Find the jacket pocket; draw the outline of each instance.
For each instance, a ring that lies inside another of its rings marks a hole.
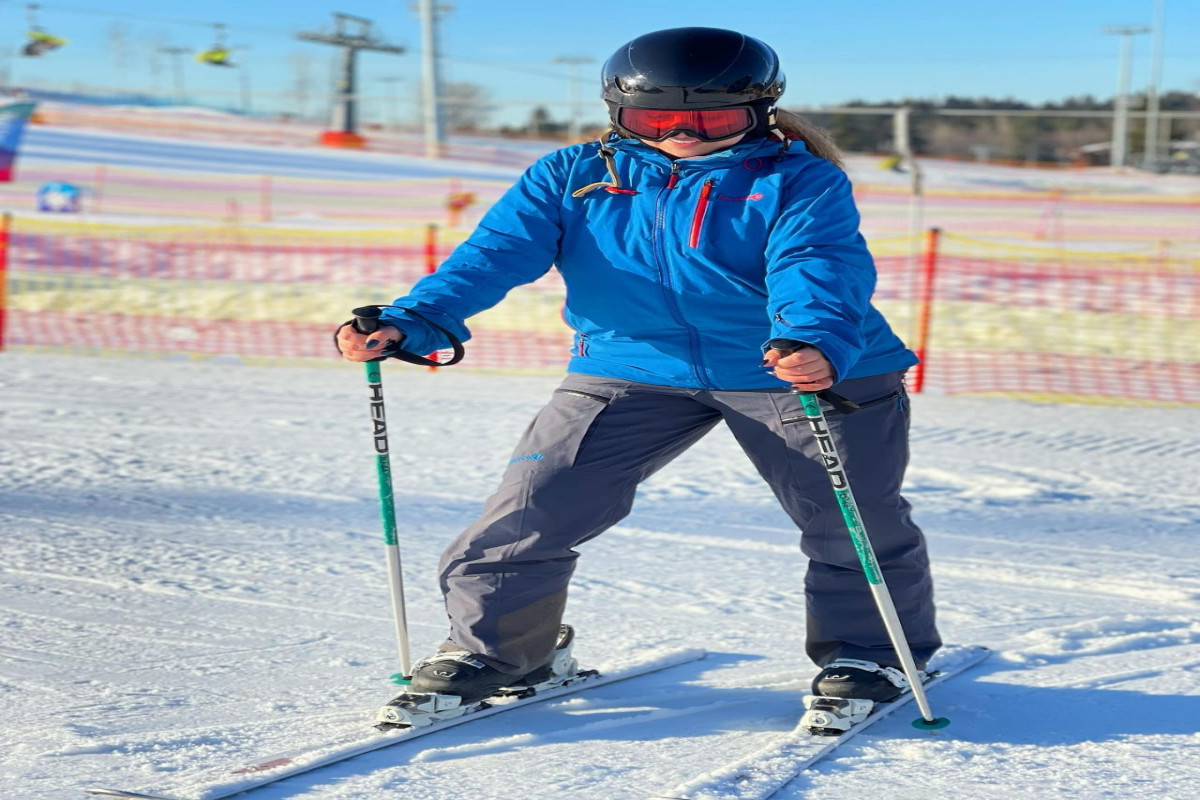
[[[605,404],[609,403],[611,399],[603,395],[572,389],[560,388],[555,390],[555,394],[560,394],[581,397]]]

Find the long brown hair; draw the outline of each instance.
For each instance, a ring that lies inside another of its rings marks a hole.
[[[829,161],[840,168],[844,169],[842,154],[828,132],[795,113],[778,108],[775,113],[776,126],[787,138],[804,142],[808,151],[813,154]]]

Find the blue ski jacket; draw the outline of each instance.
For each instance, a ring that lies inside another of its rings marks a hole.
[[[841,380],[906,369],[918,362],[870,302],[876,281],[874,262],[858,229],[859,219],[848,178],[837,166],[808,152],[798,140],[784,153],[779,142],[758,138],[704,157],[675,160],[636,140],[611,140],[613,172],[600,154],[600,143],[579,144],[550,153],[531,166],[486,214],[470,237],[432,274],[395,302],[466,341],[470,335],[464,320],[499,303],[512,288],[536,280],[556,264],[568,288],[563,317],[576,333],[569,372],[677,387],[732,390],[780,388],[782,384],[759,365],[767,341],[790,338],[820,348]],[[380,320],[404,332],[403,350],[422,354],[449,346],[444,336],[420,318],[387,308]],[[574,197],[575,190],[604,182],[599,189]]]

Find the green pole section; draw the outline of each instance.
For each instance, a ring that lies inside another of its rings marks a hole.
[[[383,529],[384,545],[393,546],[398,545],[394,501],[393,484],[382,390],[382,378],[379,363],[365,363],[367,380],[371,401],[371,415],[376,455],[376,468]]]
[[[806,393],[799,396],[811,429],[815,437],[836,498],[840,508],[868,582],[873,585],[883,584],[882,573],[880,569],[843,467],[829,431],[825,417],[815,394]]]
[[[812,431],[838,503],[887,633],[900,661],[922,716],[913,722],[914,727],[929,730],[947,727],[949,719],[935,717],[930,706],[906,637],[852,492],[844,465],[838,452],[817,395],[813,393],[797,392],[807,420]]]
[[[392,677],[393,682],[403,685],[410,682],[411,664],[406,616],[402,566],[396,529],[395,509],[386,416],[383,395],[381,361],[364,363],[370,403],[370,415],[375,455],[380,507],[387,563],[388,578],[401,671]],[[374,306],[354,309],[354,327],[361,333],[371,333],[377,329],[380,310]]]

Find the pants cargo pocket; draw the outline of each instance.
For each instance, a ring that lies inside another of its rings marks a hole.
[[[555,392],[549,404],[540,411],[525,432],[510,461],[506,478],[514,477],[532,471],[572,468],[594,426],[613,398],[600,393],[570,388],[559,388]]]

